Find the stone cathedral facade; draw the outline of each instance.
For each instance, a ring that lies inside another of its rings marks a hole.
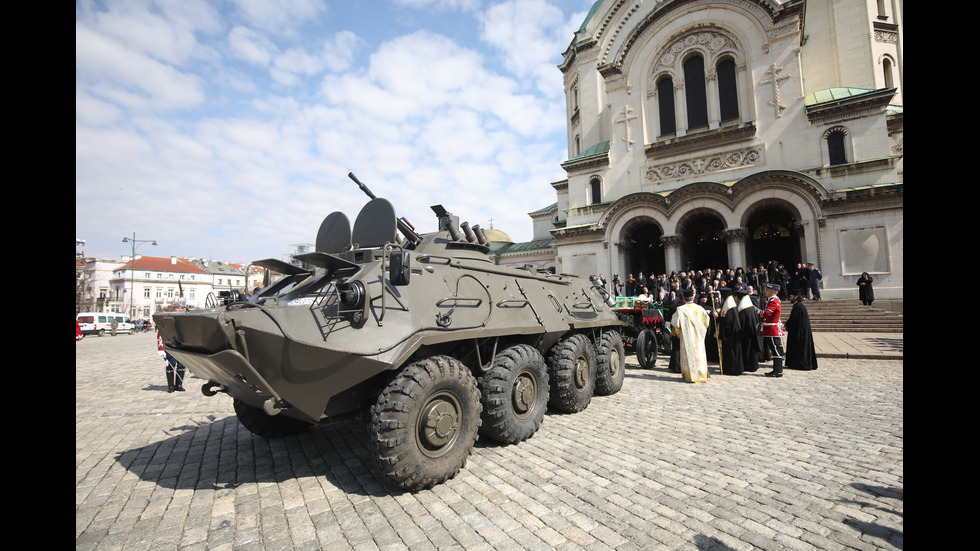
[[[749,267],[776,261],[790,268],[811,261],[823,271],[823,298],[856,298],[856,280],[863,271],[874,275],[876,296],[901,298],[903,282],[903,45],[902,0],[598,0],[563,54],[561,66],[567,100],[568,160],[562,164],[568,178],[554,183],[556,204],[533,213],[536,248],[523,244],[523,255],[537,254],[537,265],[575,274],[658,274],[710,268]],[[507,254],[507,247],[498,251],[500,262],[521,264],[521,254]]]

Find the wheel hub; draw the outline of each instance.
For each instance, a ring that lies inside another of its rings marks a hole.
[[[432,455],[428,452],[439,452],[452,443],[457,436],[460,426],[459,408],[458,403],[449,396],[443,395],[434,398],[428,403],[420,417],[419,428],[420,441],[423,449],[427,454]]]
[[[522,373],[515,381],[512,391],[512,401],[515,413],[520,416],[529,412],[532,408],[536,399],[536,385],[534,380],[528,373]]]
[[[590,374],[590,368],[589,363],[585,358],[580,356],[576,359],[575,378],[576,388],[581,389],[585,388],[588,383]]]

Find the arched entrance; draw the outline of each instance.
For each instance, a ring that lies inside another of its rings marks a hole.
[[[792,212],[777,205],[769,205],[760,207],[748,217],[746,226],[747,230],[747,245],[746,249],[747,261],[750,266],[767,265],[774,262],[783,264],[788,267],[799,263],[802,257],[800,247],[801,240],[796,227],[796,219]]]
[[[646,221],[637,221],[627,228],[625,240],[628,245],[626,264],[628,273],[637,275],[641,272],[647,275],[654,274],[661,274],[666,272],[666,264],[664,246],[662,240],[663,232],[657,224]]]
[[[716,214],[709,212],[692,213],[683,223],[683,228],[680,232],[683,237],[681,246],[682,262],[685,271],[710,268],[715,269],[724,269],[730,267],[728,255],[728,248],[725,233],[725,222]]]

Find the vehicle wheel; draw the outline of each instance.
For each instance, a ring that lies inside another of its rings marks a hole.
[[[548,371],[544,359],[538,350],[531,346],[520,344],[508,348],[497,354],[493,366],[480,378],[481,400],[483,406],[481,431],[494,440],[508,445],[526,440],[536,432],[542,423],[547,408],[549,385]]]
[[[653,369],[658,355],[656,335],[650,330],[642,330],[637,337],[636,346],[636,355],[641,368],[646,369]]]
[[[130,335],[134,335],[136,333],[135,329],[131,329],[128,334]]]
[[[101,337],[104,336],[105,332],[105,330],[104,329],[100,329],[97,334],[97,336]]]
[[[252,433],[265,438],[279,438],[301,433],[313,425],[308,423],[282,415],[270,416],[261,408],[254,407],[238,399],[234,399],[234,409],[240,423]]]
[[[619,391],[624,383],[625,373],[624,367],[625,363],[625,348],[621,333],[617,330],[607,330],[602,332],[598,349],[596,354],[597,366],[595,395],[612,395]]]
[[[370,410],[370,429],[375,459],[379,469],[394,485],[409,491],[427,489],[454,477],[464,465],[478,437],[481,408],[479,392],[475,379],[468,369],[456,359],[445,356],[435,356],[415,362],[403,368],[381,392]]]
[[[560,341],[551,349],[548,360],[550,387],[550,396],[549,405],[560,411],[575,412],[584,410],[590,402],[595,390],[596,374],[596,360],[595,349],[587,336],[580,334],[575,334]]]

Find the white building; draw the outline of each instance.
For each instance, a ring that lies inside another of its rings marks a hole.
[[[706,268],[750,267],[775,260],[788,266],[813,261],[824,273],[824,298],[856,297],[856,280],[863,271],[873,274],[878,297],[902,297],[903,214],[902,5],[901,0],[598,0],[576,33],[560,64],[566,93],[569,160],[563,163],[568,179],[554,183],[558,202],[548,216],[557,271],[580,274],[656,274]]]
[[[110,281],[110,290],[111,296],[108,302],[108,311],[128,313],[133,320],[149,319],[158,311],[172,311],[175,305],[190,308],[203,308],[208,294],[212,289],[212,276],[209,272],[187,260],[174,257],[164,258],[137,255],[134,260],[123,256],[125,263],[113,271],[113,277]]]

